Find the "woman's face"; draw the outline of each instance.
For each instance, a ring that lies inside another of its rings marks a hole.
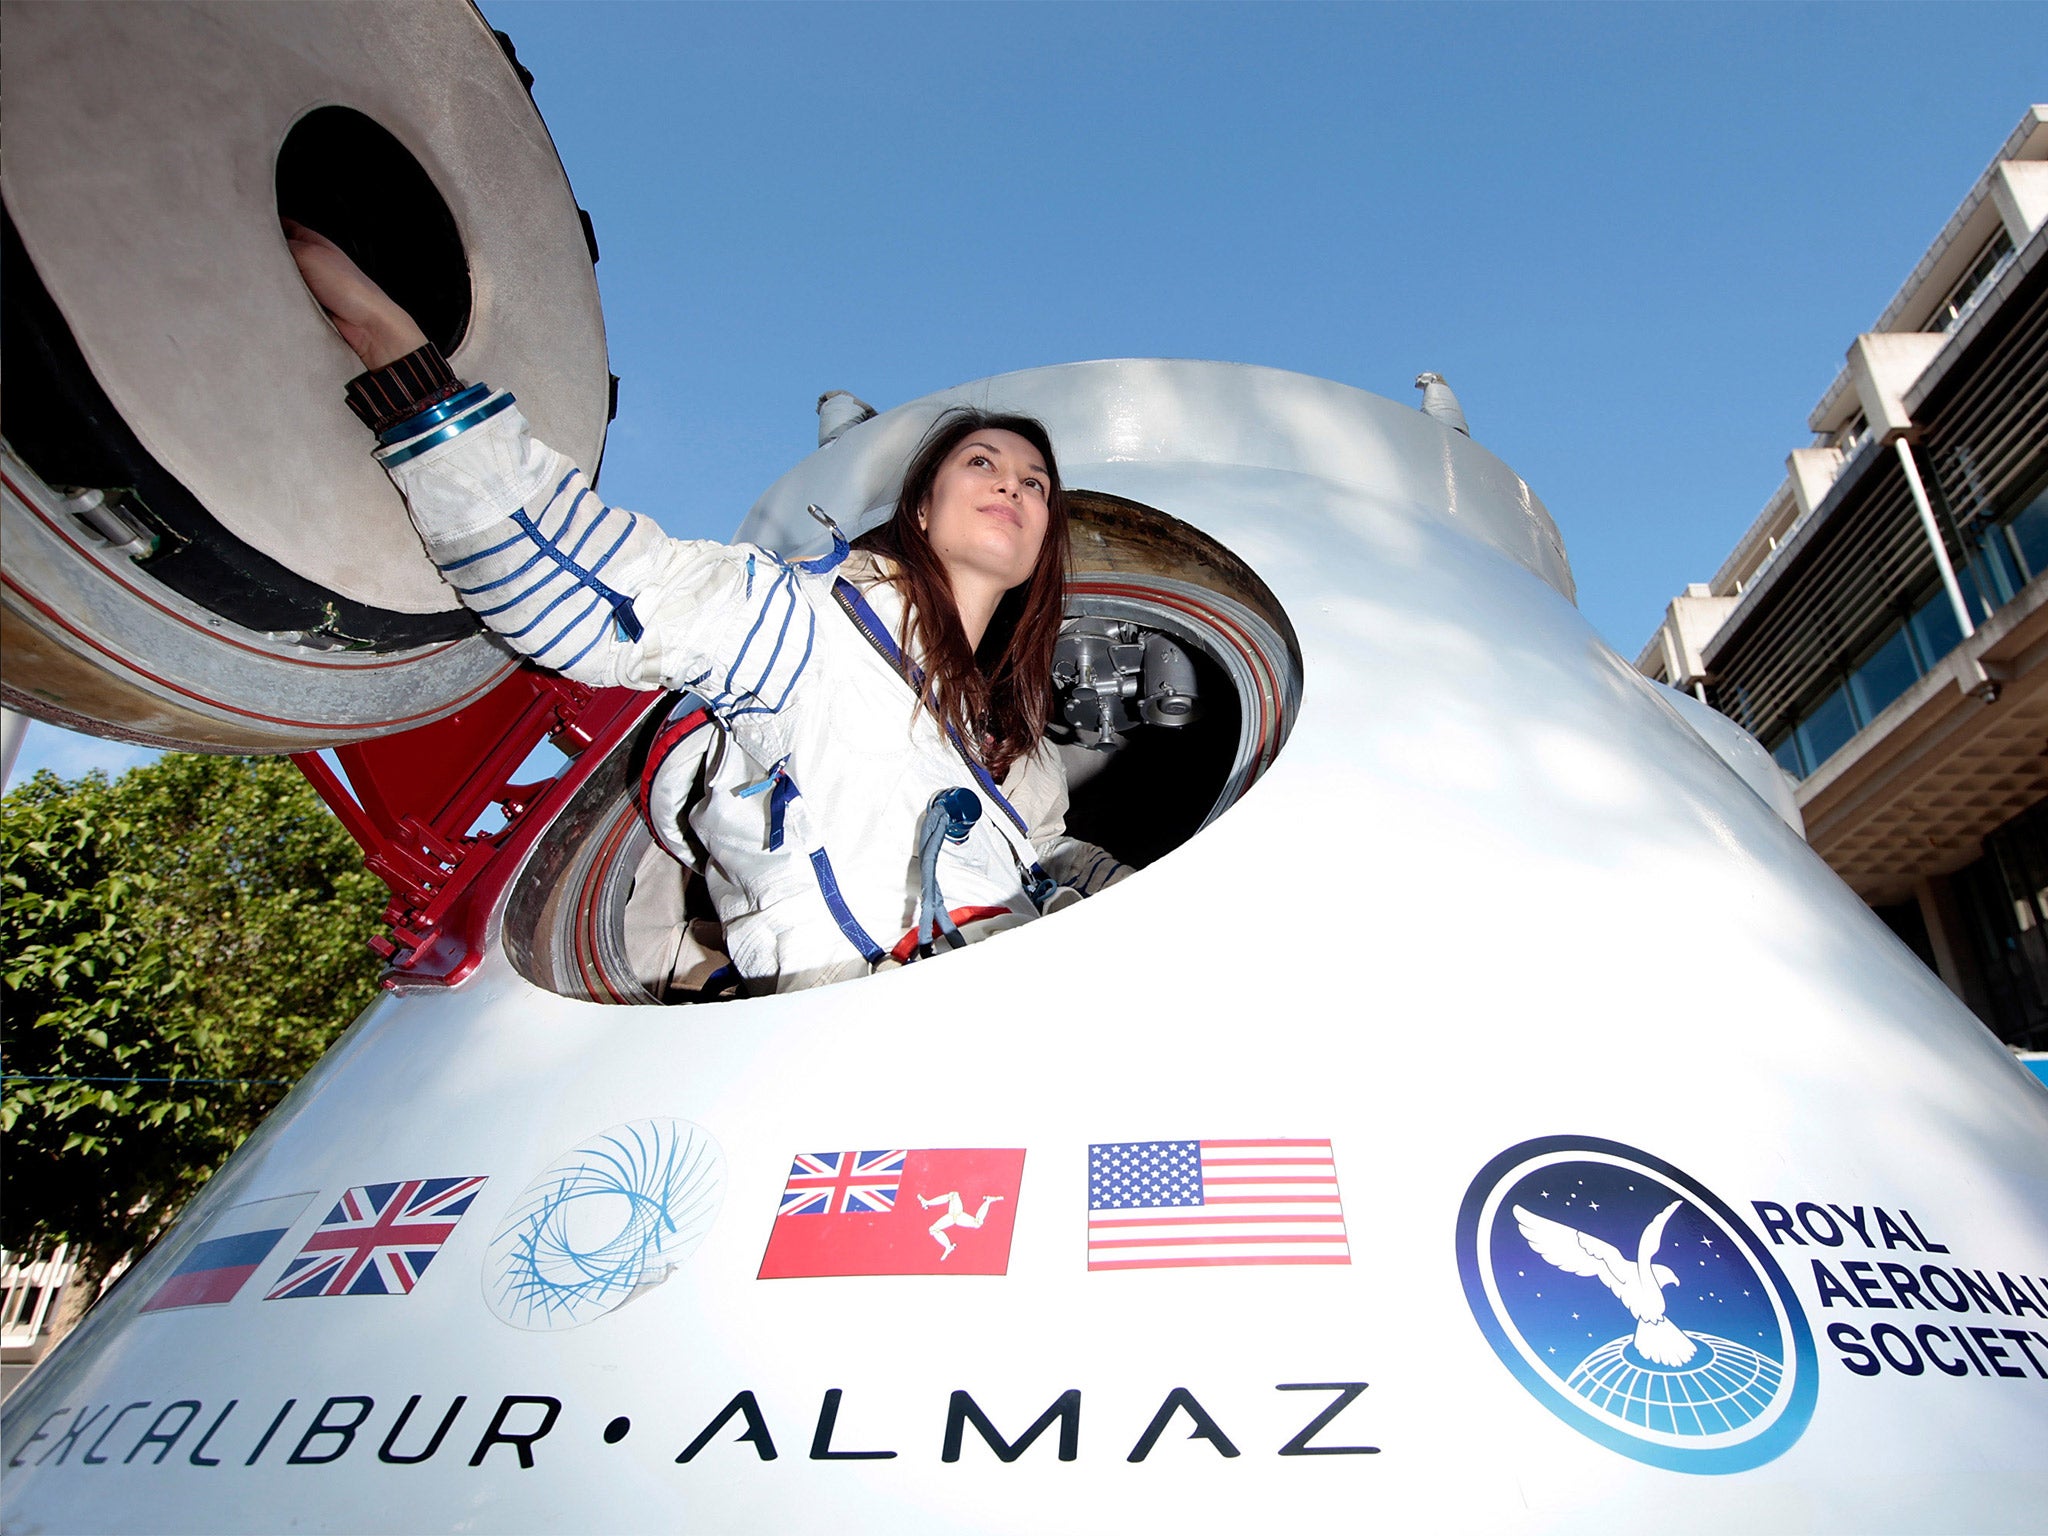
[[[1050,478],[1041,454],[1026,438],[1003,429],[976,429],[948,454],[938,473],[920,523],[958,593],[964,580],[1009,589],[1029,579],[1048,531]]]

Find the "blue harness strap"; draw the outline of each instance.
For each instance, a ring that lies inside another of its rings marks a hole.
[[[850,544],[835,524],[831,530],[834,545],[827,554],[813,559],[790,562],[795,569],[811,574],[824,574],[834,569],[845,561],[850,552]]]
[[[779,851],[784,844],[787,808],[801,793],[786,770],[787,757],[772,765],[767,777],[733,792],[741,798],[752,798],[765,792],[769,793],[769,824],[765,846],[768,851]]]
[[[843,577],[835,580],[833,589],[834,597],[856,622],[870,641],[923,698],[937,710],[926,689],[926,675],[923,669],[905,656],[886,626],[858,590]],[[1003,794],[988,771],[967,748],[958,731],[951,723],[941,721],[944,731],[982,787],[1002,809],[1019,830],[1028,836],[1028,825]]]
[[[827,554],[810,560],[790,562],[795,569],[811,574],[824,574],[834,569],[846,560],[850,552],[850,544],[837,523],[817,504],[809,504],[806,511],[827,530],[832,540],[832,548]]]
[[[778,851],[784,842],[786,813],[789,805],[796,797],[798,792],[793,780],[779,764],[774,775],[774,785],[770,792],[769,830],[767,846],[770,851]]]
[[[887,957],[885,951],[868,935],[846,903],[825,850],[821,848],[811,852],[809,857],[822,897],[841,932],[873,967]]]

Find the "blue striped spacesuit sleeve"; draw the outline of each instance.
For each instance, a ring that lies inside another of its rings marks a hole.
[[[785,565],[770,565],[776,573],[773,582],[756,584],[754,619],[723,676],[722,686],[708,700],[714,713],[725,719],[756,713],[775,713],[785,706],[808,667],[815,641],[816,614],[798,588],[796,572]]]
[[[538,663],[592,684],[696,688],[723,718],[779,711],[788,704],[807,669],[815,641],[816,613],[796,569],[763,551],[671,538],[645,517],[605,504],[575,465],[533,438],[510,396],[496,391],[388,431],[380,457],[405,495],[428,552],[463,602],[508,643]]]

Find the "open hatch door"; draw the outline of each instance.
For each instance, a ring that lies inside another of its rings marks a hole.
[[[281,212],[323,230],[409,307],[465,376],[521,379],[521,405],[546,439],[595,469],[615,401],[593,268],[597,250],[514,55],[471,4],[79,5],[6,3],[5,282],[0,634],[6,707],[78,730],[161,746],[210,751],[301,752],[408,730],[474,706],[513,673],[515,660],[468,615],[429,563],[342,392],[359,365],[307,295],[279,230]]]

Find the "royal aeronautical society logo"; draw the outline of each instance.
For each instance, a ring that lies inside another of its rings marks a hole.
[[[1812,1414],[1817,1387],[1817,1359],[1811,1331],[1788,1281],[1772,1258],[1724,1202],[1671,1164],[1627,1145],[1592,1138],[1552,1137],[1523,1142],[1494,1158],[1471,1184],[1460,1210],[1456,1250],[1467,1299],[1481,1328],[1506,1367],[1548,1409],[1587,1437],[1636,1460],[1671,1470],[1714,1474],[1745,1471],[1777,1458],[1799,1438]]]

